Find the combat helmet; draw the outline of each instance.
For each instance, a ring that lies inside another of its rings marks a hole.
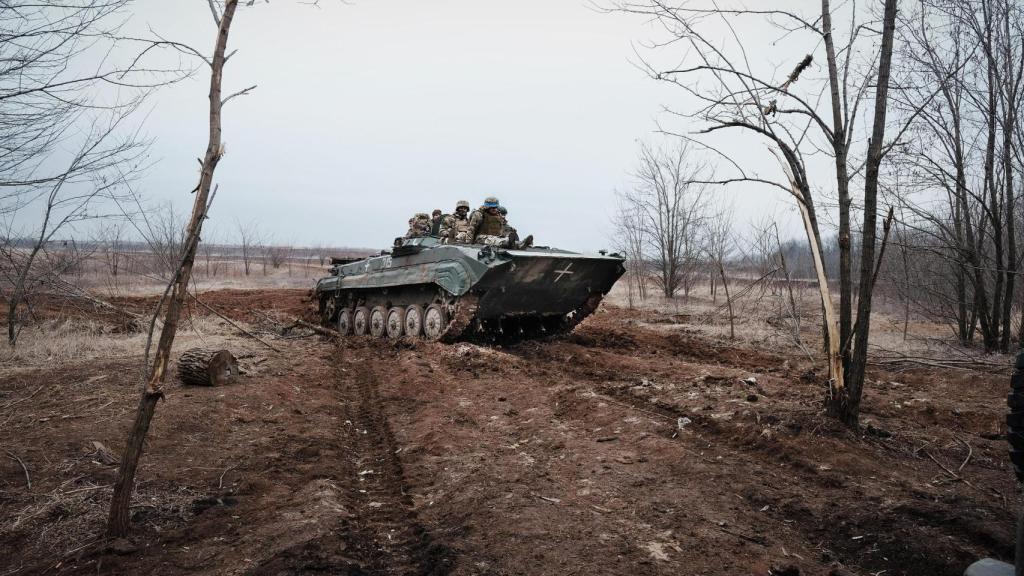
[[[498,206],[498,211],[502,216],[506,216],[508,212],[507,208],[503,206]]]
[[[468,201],[464,200],[459,200],[456,204],[456,210],[457,212],[459,208],[466,208],[467,210],[470,209],[470,205]]]
[[[483,206],[485,208],[496,208],[500,206],[500,202],[499,202],[498,198],[492,196],[484,199]]]

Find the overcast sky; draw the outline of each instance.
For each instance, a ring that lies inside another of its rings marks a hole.
[[[251,96],[233,100],[224,111],[224,138],[228,151],[215,173],[220,189],[207,226],[222,240],[232,233],[236,220],[255,221],[279,243],[384,247],[404,232],[410,215],[438,207],[448,213],[461,198],[476,206],[488,195],[498,196],[521,234],[534,233],[538,243],[585,251],[608,247],[614,189],[628,186],[640,139],[652,140],[663,107],[681,96],[679,90],[653,81],[635,66],[634,44],[657,36],[658,32],[633,16],[598,13],[579,0],[521,0],[514,2],[471,0],[360,0],[350,3],[322,0],[320,9],[289,0],[240,9],[232,28],[229,49],[239,49],[225,72],[225,93],[258,84]],[[173,200],[182,212],[190,205],[199,158],[206,147],[208,76],[200,75],[157,94],[144,131],[155,140],[152,156],[159,161],[140,185],[147,196]],[[210,51],[215,29],[205,0],[139,0],[133,24]],[[739,223],[768,214],[792,220],[793,203],[776,192],[763,189],[724,192],[736,208]]]

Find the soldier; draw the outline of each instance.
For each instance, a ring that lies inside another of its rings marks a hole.
[[[533,239],[532,235],[520,243],[516,229],[508,224],[507,215],[508,211],[506,207],[502,206],[498,206],[498,211],[502,219],[503,225],[501,235],[508,238],[510,246],[521,248],[526,248],[532,246]]]
[[[409,229],[404,238],[412,238],[430,235],[430,217],[425,213],[416,213],[413,218],[409,218]]]
[[[501,247],[524,248],[532,244],[532,235],[521,244],[504,235],[507,230],[507,221],[500,215],[500,203],[496,197],[489,197],[484,200],[483,205],[474,212],[470,218],[470,228],[473,234],[473,243]]]
[[[468,202],[464,200],[457,201],[455,212],[444,217],[440,233],[443,242],[447,243],[470,244],[472,239],[469,224],[469,220],[468,215],[470,210],[470,206]]]
[[[479,208],[473,211],[470,217],[471,242],[497,246],[508,246],[508,239],[501,236],[503,224],[498,211],[500,203],[496,197],[487,197]]]
[[[432,213],[431,221],[430,235],[435,236],[439,236],[440,232],[443,222],[443,217],[441,209],[434,209]]]

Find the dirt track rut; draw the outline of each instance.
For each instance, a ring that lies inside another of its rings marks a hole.
[[[415,513],[407,490],[403,468],[398,456],[400,449],[391,430],[378,390],[379,383],[373,367],[373,354],[365,354],[365,350],[345,348],[327,356],[330,393],[332,397],[328,409],[334,412],[337,427],[327,433],[339,450],[333,460],[323,467],[321,475],[336,484],[346,486],[342,502],[346,512],[337,525],[326,534],[302,542],[273,556],[269,560],[248,573],[252,575],[341,574],[348,575],[411,575],[438,576],[448,574],[454,565],[455,554],[450,549],[436,543]]]
[[[429,533],[421,524],[412,508],[412,502],[405,487],[403,467],[397,455],[399,451],[377,391],[378,381],[370,364],[359,362],[351,365],[356,370],[353,402],[345,405],[346,418],[356,430],[353,459],[359,483],[353,510],[355,514],[347,523],[352,554],[368,572],[375,574],[409,574],[442,575],[449,573],[453,560],[453,552],[433,542]],[[338,377],[339,386],[345,386],[345,378]]]

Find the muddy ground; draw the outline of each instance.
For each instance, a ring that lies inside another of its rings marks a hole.
[[[1018,498],[1003,437],[1006,376],[944,370],[870,371],[860,432],[849,431],[822,416],[823,371],[802,354],[740,347],[694,335],[668,317],[638,317],[624,309],[604,307],[569,336],[496,347],[355,339],[338,344],[295,331],[279,336],[270,320],[309,313],[304,291],[208,292],[205,302],[261,334],[282,352],[276,353],[222,325],[246,373],[238,384],[217,388],[186,388],[172,381],[156,415],[138,476],[132,538],[113,542],[100,540],[119,454],[137,402],[141,356],[38,367],[0,366],[0,574],[456,574],[959,575],[975,558],[1012,556],[1013,511]],[[121,303],[142,312],[153,303],[141,298]]]

